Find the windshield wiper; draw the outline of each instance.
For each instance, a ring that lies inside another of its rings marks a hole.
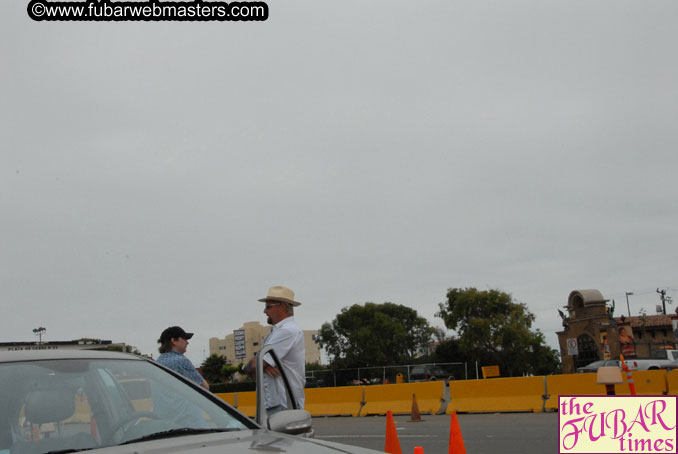
[[[144,441],[175,437],[187,435],[224,432],[239,431],[239,428],[211,428],[207,429],[187,428],[179,428],[181,429],[176,429],[150,434],[121,443],[120,445],[124,445]]]
[[[56,450],[50,451],[45,454],[65,454],[79,452],[86,451],[94,449],[95,448],[81,448],[83,449],[67,448],[69,449]]]

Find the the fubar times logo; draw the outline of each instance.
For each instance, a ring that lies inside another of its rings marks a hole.
[[[559,453],[595,454],[666,453],[677,453],[676,430],[678,396],[559,396]]]

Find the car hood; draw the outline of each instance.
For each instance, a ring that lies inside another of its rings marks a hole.
[[[191,453],[199,454],[282,453],[313,454],[374,454],[379,452],[373,450],[314,439],[292,436],[261,429],[198,435],[187,435],[183,436],[91,450],[92,454],[176,454]]]

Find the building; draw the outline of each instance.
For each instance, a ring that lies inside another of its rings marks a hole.
[[[574,373],[576,369],[597,360],[608,359],[618,359],[621,353],[627,358],[636,358],[649,357],[653,350],[678,348],[678,315],[646,315],[627,317],[614,317],[614,303],[609,306],[609,300],[604,298],[600,291],[593,289],[571,291],[568,300],[568,305],[563,307],[568,311],[567,316],[559,309],[564,329],[557,333],[561,352],[563,373]]]
[[[126,349],[126,344],[122,343],[113,343],[109,340],[87,339],[80,339],[82,340],[64,341],[38,342],[6,342],[0,343],[0,351],[15,351],[38,350],[103,350],[112,349],[122,351]]]
[[[228,363],[234,365],[241,363],[252,357],[259,351],[264,340],[271,330],[271,327],[262,325],[258,322],[246,322],[243,326],[232,333],[221,339],[213,336],[209,341],[210,355],[214,354],[225,357]],[[306,363],[320,363],[321,359],[320,349],[316,341],[318,333],[318,330],[304,330],[305,351],[306,357]]]

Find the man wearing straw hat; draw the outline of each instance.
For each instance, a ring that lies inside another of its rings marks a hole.
[[[304,333],[294,319],[294,308],[302,304],[294,300],[294,292],[285,286],[275,286],[270,288],[267,297],[258,300],[265,303],[264,313],[267,317],[267,321],[272,327],[271,331],[264,341],[263,346],[272,345],[275,353],[284,369],[293,394],[300,409],[304,407],[305,397],[304,393],[305,379],[305,356]],[[268,415],[293,407],[287,400],[284,384],[279,371],[269,353],[264,358],[264,397]],[[255,360],[251,359],[246,369],[253,371],[255,366]]]

